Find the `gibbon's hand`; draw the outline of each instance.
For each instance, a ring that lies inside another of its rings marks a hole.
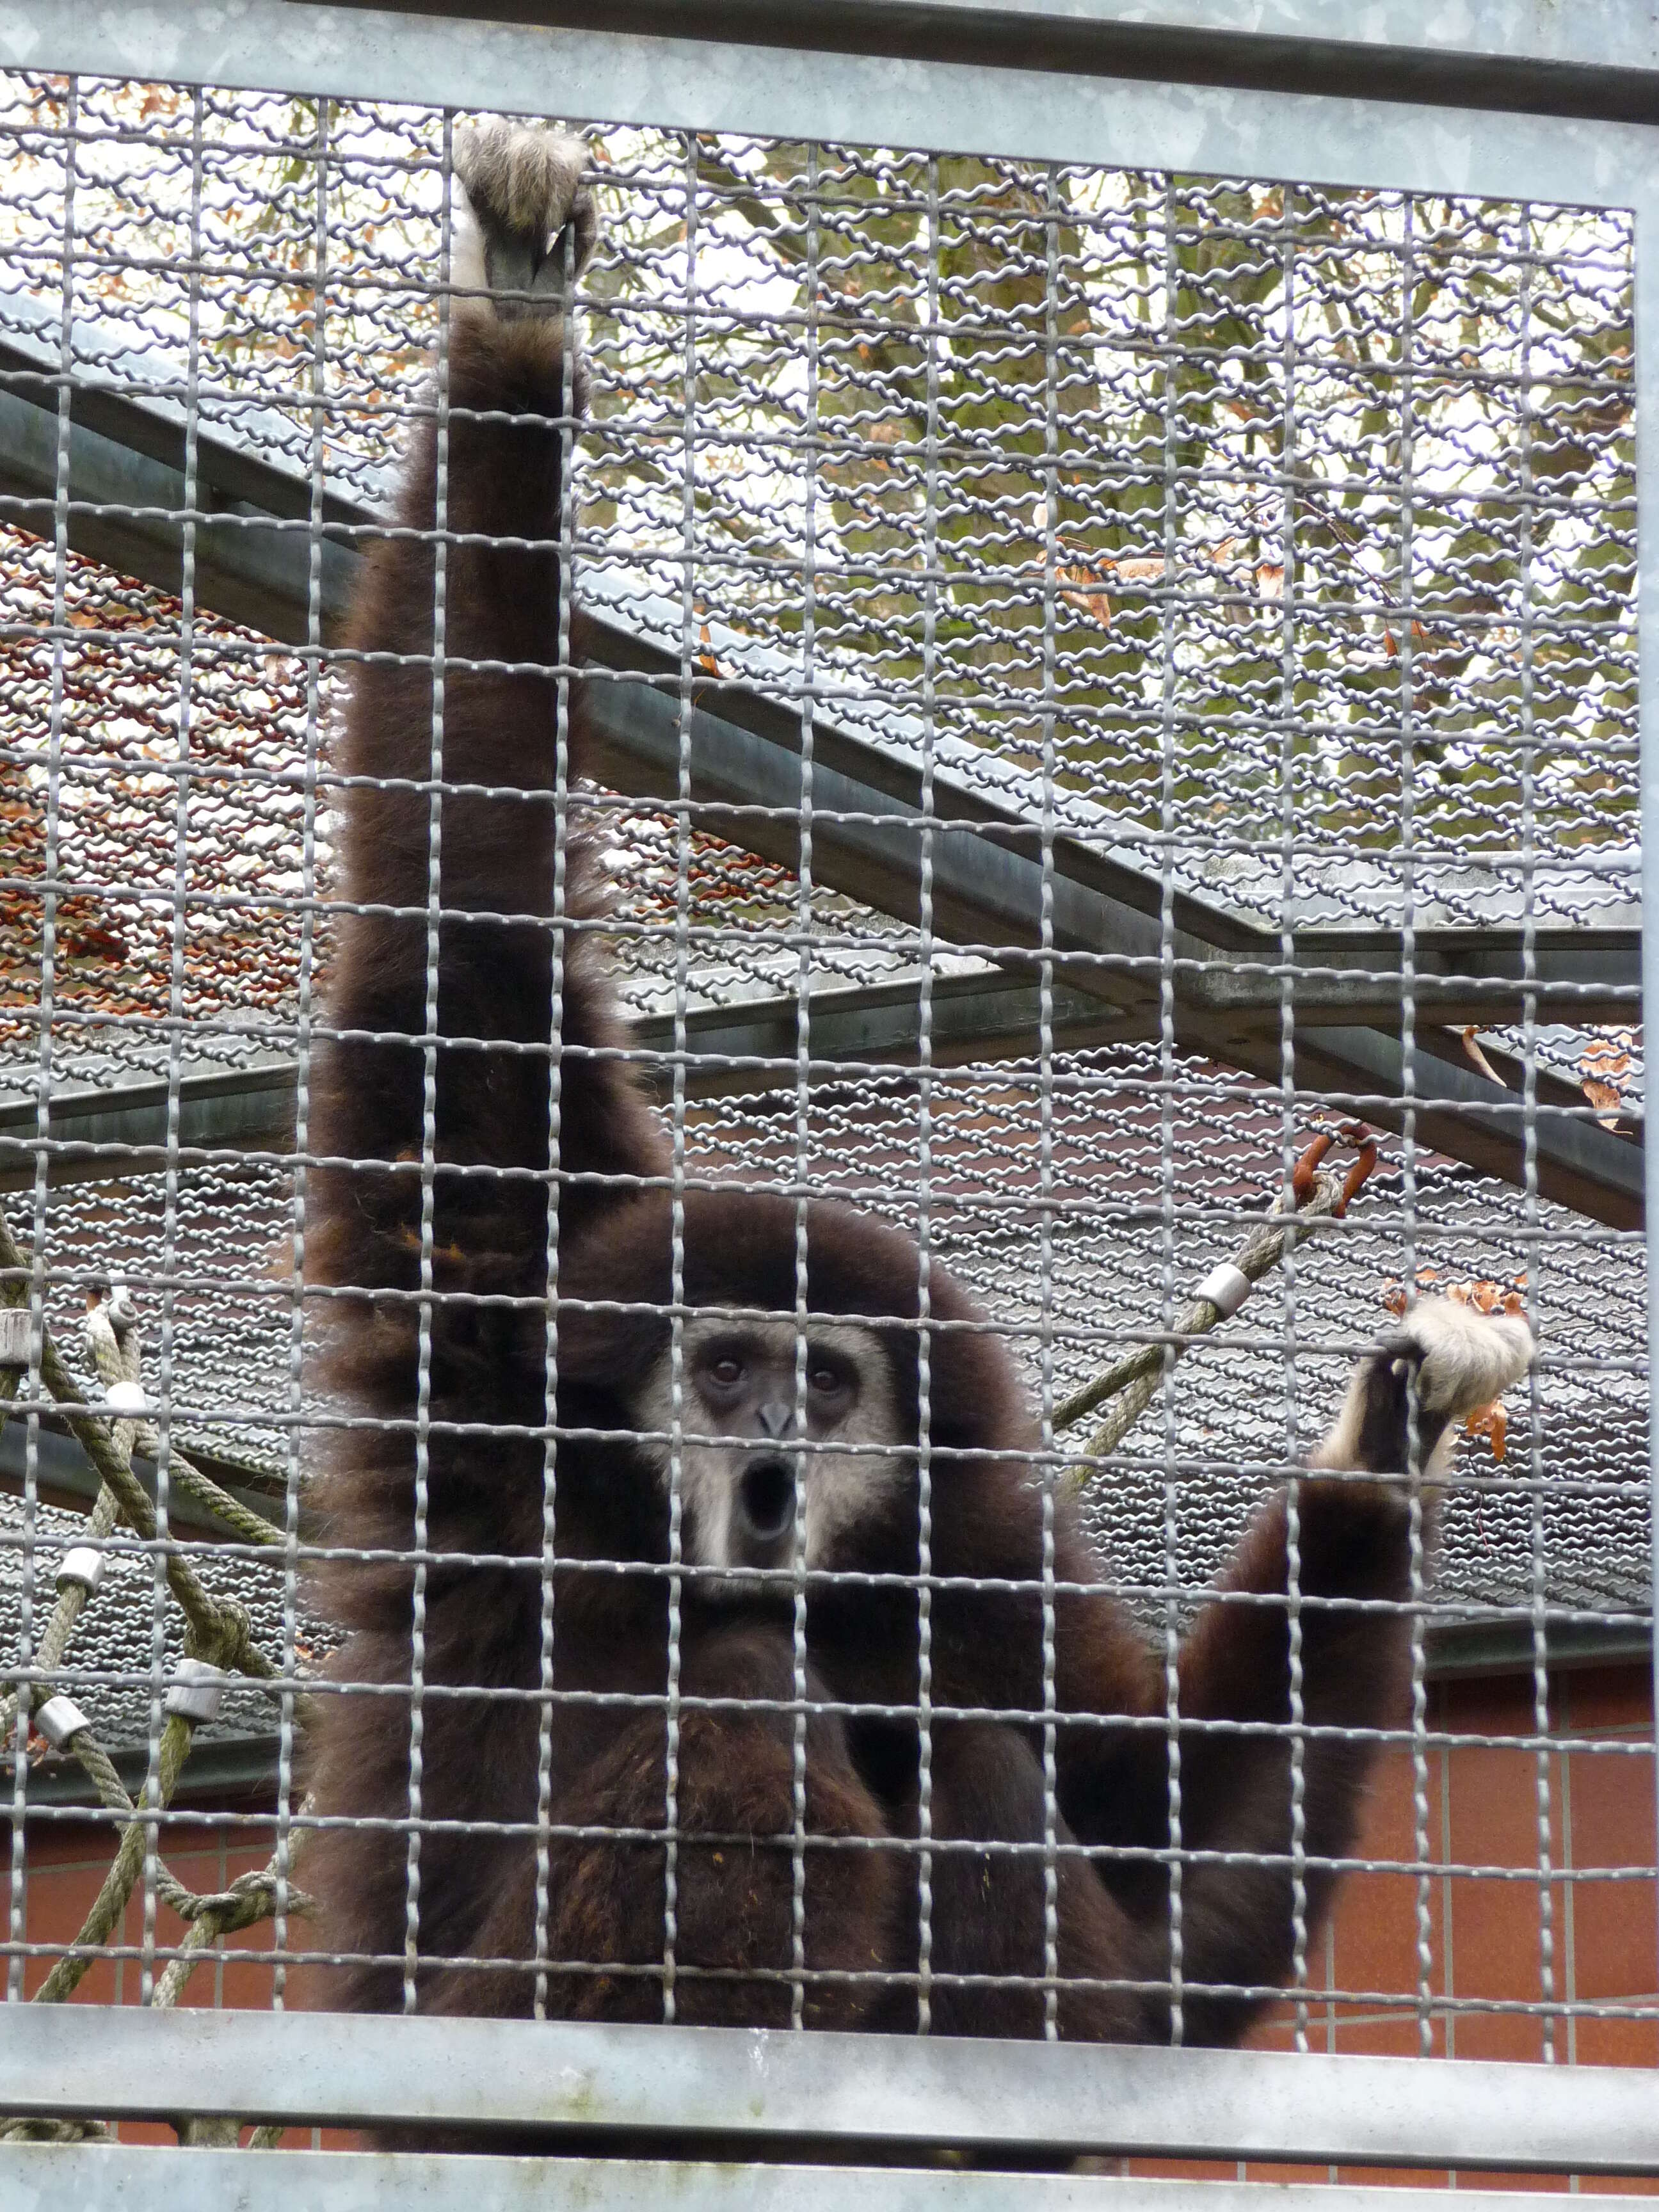
[[[467,203],[456,226],[453,266],[458,310],[509,322],[527,317],[556,318],[562,313],[567,278],[565,232],[574,230],[575,276],[586,268],[598,239],[597,216],[586,181],[588,149],[580,138],[499,121],[456,133],[453,161]]]
[[[1448,1423],[1462,1419],[1495,1401],[1527,1373],[1534,1354],[1534,1339],[1525,1321],[1516,1316],[1487,1316],[1448,1297],[1423,1298],[1408,1310],[1399,1331],[1382,1340],[1375,1357],[1386,1358],[1401,1380],[1414,1370],[1420,1407]]]
[[[1417,1464],[1428,1480],[1443,1482],[1449,1475],[1456,1424],[1494,1401],[1526,1373],[1535,1352],[1530,1329],[1520,1317],[1486,1315],[1447,1297],[1422,1298],[1408,1310],[1401,1325],[1359,1362],[1336,1425],[1313,1459],[1314,1467],[1384,1474],[1405,1474],[1410,1462],[1410,1395],[1414,1382],[1418,1425]]]

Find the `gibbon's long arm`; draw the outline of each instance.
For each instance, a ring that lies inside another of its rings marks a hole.
[[[524,1822],[536,1808],[537,1709],[518,1696],[538,1680],[546,1382],[544,1305],[556,1146],[561,1251],[614,1195],[616,1185],[582,1178],[649,1176],[665,1162],[661,1134],[622,1063],[591,1054],[625,1042],[594,925],[607,908],[599,848],[577,828],[564,836],[562,908],[557,871],[562,450],[585,388],[560,310],[568,223],[580,262],[593,234],[576,142],[496,128],[458,145],[456,164],[477,220],[459,205],[453,298],[442,404],[413,443],[390,536],[373,547],[355,610],[352,641],[360,653],[339,748],[344,891],[363,911],[343,913],[314,1089],[309,1280],[334,1292],[321,1310],[323,1372],[353,1413],[380,1422],[338,1435],[313,1503],[331,1545],[404,1557],[335,1559],[313,1579],[319,1603],[350,1634],[320,1692],[312,1750],[317,1802],[361,1824],[320,1833],[315,1856],[336,1948],[381,1955],[330,1982],[329,2001],[377,2008],[397,2003],[405,1928],[412,1703],[408,1692],[351,1695],[350,1685],[410,1685],[414,1541],[429,1553],[420,1676],[428,1685],[477,1686],[480,1696],[437,1698],[424,1708],[422,1819]],[[423,1956],[465,1949],[509,1845],[489,1832],[427,1833],[419,1843],[419,1948]],[[416,1521],[427,1036],[435,1035],[425,1528]],[[436,889],[435,1021],[428,1022],[430,900]],[[446,1565],[444,1553],[516,1557],[520,1565]],[[433,805],[435,735],[441,738],[441,787]],[[562,1008],[554,1012],[555,957],[562,957]]]
[[[338,764],[347,775],[394,786],[349,785],[343,799],[345,888],[352,901],[396,911],[343,916],[331,996],[331,1026],[351,1032],[326,1053],[313,1149],[400,1167],[336,1170],[350,1189],[323,1194],[329,1243],[314,1261],[327,1279],[368,1287],[415,1287],[418,1261],[430,897],[437,899],[435,1187],[438,1279],[445,1289],[534,1295],[545,1281],[551,1048],[557,1048],[560,1234],[567,1242],[615,1189],[582,1177],[651,1175],[662,1166],[663,1140],[623,1063],[588,1055],[626,1042],[592,923],[606,911],[605,879],[592,837],[574,828],[565,835],[561,929],[548,927],[556,902],[562,447],[585,400],[585,378],[560,309],[568,222],[583,257],[593,237],[576,143],[543,134],[482,132],[457,148],[481,234],[459,210],[456,283],[536,287],[523,304],[456,291],[441,416],[422,426],[397,501],[396,535],[374,544],[355,614],[353,645],[373,657],[356,669]],[[555,944],[562,953],[562,1022],[550,1020]],[[430,788],[440,741],[442,787],[434,810]],[[579,770],[580,691],[572,711]]]
[[[1328,1862],[1351,1850],[1376,1747],[1364,1734],[1401,1723],[1409,1676],[1411,1570],[1408,1401],[1416,1378],[1424,1544],[1431,1547],[1456,1421],[1498,1396],[1527,1370],[1534,1348],[1524,1322],[1487,1319],[1442,1299],[1414,1307],[1397,1335],[1359,1362],[1337,1424],[1296,1492],[1304,1742],[1302,1776],[1306,1926],[1311,1936],[1323,1918],[1337,1880]],[[1255,1855],[1245,1862],[1204,1857],[1183,1864],[1180,1885],[1184,2037],[1194,2043],[1235,2043],[1269,2000],[1225,1990],[1277,1990],[1294,1963],[1290,1633],[1291,1494],[1281,1489],[1259,1511],[1218,1591],[1182,1643],[1178,1664],[1180,1844],[1183,1852]],[[1163,1850],[1171,1843],[1170,1745],[1164,1728],[1164,1670],[1149,1652],[1125,1702],[1144,1725],[1131,1730],[1073,1727],[1060,1749],[1060,1808],[1083,1841]],[[1141,1976],[1159,1982],[1170,1973],[1170,1875],[1159,1862],[1095,1862],[1142,1929]],[[1124,1689],[1121,1619],[1091,1623],[1085,1597],[1059,1623],[1060,1703],[1073,1711],[1089,1709],[1091,1669],[1106,1638],[1112,1689]],[[1168,2033],[1168,2002],[1152,2005],[1152,2033]]]

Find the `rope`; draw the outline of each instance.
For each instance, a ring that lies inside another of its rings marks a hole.
[[[154,1540],[157,1531],[154,1507],[127,1461],[117,1451],[107,1418],[87,1402],[65,1365],[49,1331],[42,1330],[41,1382],[131,1527],[143,1540]],[[164,1565],[168,1583],[194,1633],[199,1656],[222,1668],[271,1679],[280,1671],[252,1644],[246,1612],[233,1601],[215,1600],[205,1591],[188,1559],[169,1552]],[[3,1218],[0,1214],[0,1267],[15,1280],[28,1270]],[[258,1540],[280,1544],[282,1536],[268,1522],[260,1523],[265,1533]],[[174,1454],[173,1464],[185,1465]]]
[[[72,1948],[57,1960],[32,2001],[53,2004],[70,1998],[123,1917],[146,1863],[148,1838],[173,1796],[198,1726],[188,1715],[173,1713],[163,1723],[143,1805],[136,1804],[89,1724],[76,1728],[64,1746],[91,1781],[101,1804],[125,1822],[112,1861]],[[135,1449],[158,1458],[160,1440],[154,1425],[139,1411],[90,1406],[48,1332],[42,1332],[41,1382],[100,1475],[100,1488],[86,1523],[88,1545],[100,1547],[123,1517],[144,1540],[155,1540],[155,1511],[131,1465]],[[281,1869],[276,1857],[218,1893],[193,1893],[151,1851],[155,1894],[189,1925],[153,1993],[152,2004],[163,2009],[178,2005],[191,1974],[219,1939],[275,1916],[280,1892],[284,1911],[307,1915],[314,1904],[288,1879],[307,1832],[289,1838]],[[253,1642],[243,1607],[207,1593],[187,1559],[168,1553],[164,1565],[170,1593],[186,1618],[186,1652],[222,1670],[270,1681],[281,1673]],[[21,1698],[31,1711],[47,1698],[92,1593],[85,1582],[70,1578],[61,1587],[37,1648],[36,1679],[0,1702],[0,1735],[13,1729]],[[141,1339],[135,1312],[121,1293],[100,1299],[88,1314],[85,1334],[87,1352],[105,1387],[143,1385]],[[247,1540],[267,1546],[283,1542],[282,1532],[228,1494],[186,1456],[173,1450],[168,1468],[179,1489]],[[0,2119],[0,2142],[106,2140],[110,2130],[97,2119]],[[0,1304],[19,1306],[27,1297],[29,1271],[0,1215]],[[240,2123],[228,2117],[188,2123],[185,2140],[234,2144]],[[22,1370],[0,1370],[0,1425],[15,1396]],[[282,2130],[255,2130],[253,2144],[269,2148]]]
[[[1156,1395],[1163,1373],[1166,1340],[1162,1335],[1127,1353],[1063,1401],[1054,1413],[1053,1425],[1057,1434],[1071,1428],[1111,1399],[1118,1401],[1088,1439],[1083,1461],[1066,1470],[1062,1480],[1077,1493],[1085,1490]],[[1287,1215],[1282,1191],[1269,1210],[1268,1219],[1249,1234],[1230,1265],[1252,1286],[1280,1263],[1288,1243],[1302,1234],[1311,1233],[1340,1214],[1370,1168],[1364,1152],[1359,1164],[1345,1181],[1310,1165],[1292,1187],[1295,1210]],[[1173,1355],[1177,1359],[1223,1317],[1237,1311],[1239,1301],[1225,1306],[1199,1294],[1176,1316],[1171,1334]]]

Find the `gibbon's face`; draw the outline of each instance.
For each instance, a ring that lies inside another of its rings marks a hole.
[[[796,1564],[798,1499],[805,1504],[806,1566],[833,1565],[840,1536],[903,1490],[915,1455],[899,1437],[890,1365],[878,1337],[854,1323],[809,1321],[805,1336],[805,1424],[799,1419],[796,1325],[792,1318],[741,1320],[701,1313],[688,1319],[683,1331],[680,1475],[684,1559],[695,1566],[782,1568]],[[640,1427],[662,1433],[643,1447],[666,1483],[671,1472],[671,1371],[665,1356],[641,1395],[635,1411]],[[697,1582],[704,1595],[755,1596],[760,1585],[710,1577]]]

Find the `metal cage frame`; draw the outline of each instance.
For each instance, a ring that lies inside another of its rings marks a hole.
[[[812,139],[836,137],[1000,155],[1621,207],[1635,215],[1638,394],[1644,421],[1659,416],[1659,26],[1650,10],[1555,9],[1539,0],[1471,0],[1449,34],[1431,0],[1384,0],[1340,40],[1320,0],[803,0],[787,11],[745,0],[623,0],[597,30],[592,7],[525,6],[535,21],[502,21],[488,5],[409,12],[296,0],[174,0],[153,11],[116,0],[0,0],[0,64],[283,92],[475,106]],[[1206,2202],[1225,2212],[1252,2200],[1247,2186],[1086,2178],[705,2163],[711,2142],[770,2160],[826,2151],[878,2162],[944,2143],[1008,2160],[1068,2152],[1659,2174],[1653,2079],[1636,2071],[1279,2056],[792,2039],[763,2033],[264,2015],[167,2016],[0,2007],[0,2112],[246,2117],[266,2122],[550,2124],[662,2154],[646,2162],[584,2157],[560,2167],[594,2203],[829,2203],[878,2185],[898,2205]],[[537,2189],[536,2166],[376,2154],[225,2162],[222,2152],[44,2148],[0,2152],[13,2185],[137,2205],[453,2203]],[[1370,1022],[1369,985],[1337,971],[1386,965],[1386,946],[1325,945],[1313,1062],[1330,1089],[1392,1093],[1408,1073],[1425,1118],[1465,1158],[1514,1179],[1516,1146],[1480,1076],[1423,1054],[1409,1072]],[[1613,1005],[1659,975],[1659,446],[1649,428],[1638,456],[1644,927],[1590,946],[1540,939],[1529,994],[1607,983]],[[252,1142],[283,1125],[293,1076],[282,1066],[65,1102],[55,1135],[138,1162],[170,1146]],[[1538,1188],[1625,1227],[1648,1219],[1649,1355],[1659,1360],[1659,1163],[1587,1120],[1539,1133]],[[77,496],[167,510],[184,504],[175,423],[108,393],[77,419],[69,456]],[[1183,1016],[1237,1065],[1276,1066],[1279,981],[1254,988],[1249,957],[1192,907],[1181,952],[1200,966]],[[787,799],[787,746],[759,699],[740,714],[691,717],[699,797]],[[1060,841],[1053,883],[1060,938],[1158,951],[1142,884]],[[935,892],[1030,943],[1042,870],[1028,851],[939,838]],[[305,540],[202,532],[196,559],[226,605],[274,606],[306,634]],[[621,788],[674,790],[679,711],[641,684],[604,693]],[[311,486],[204,432],[192,465],[224,496],[276,516],[309,512]],[[819,755],[817,796],[827,812],[914,815],[917,799],[850,738]],[[9,488],[52,483],[58,456],[12,378],[0,392],[0,468]],[[814,1045],[850,1060],[891,1052],[894,1033],[878,993],[812,1007]],[[1005,979],[939,994],[941,1032],[966,1049],[1007,1021],[1022,988]],[[787,998],[719,1031],[721,1053],[794,1067],[796,1002]],[[879,840],[824,829],[813,856],[823,880],[857,895],[884,866]],[[1518,946],[1492,933],[1480,1012],[1522,988]],[[1055,1033],[1088,1039],[1100,1008],[1057,992]],[[349,562],[332,549],[324,560],[324,609],[341,605]],[[1300,2200],[1384,2201],[1380,2188],[1292,2189]],[[9,339],[3,365],[16,374],[52,364]],[[1420,937],[1423,1003],[1432,1003],[1436,949]],[[1469,1018],[1445,993],[1436,1018]],[[1659,1509],[1659,1411],[1650,1462]]]

